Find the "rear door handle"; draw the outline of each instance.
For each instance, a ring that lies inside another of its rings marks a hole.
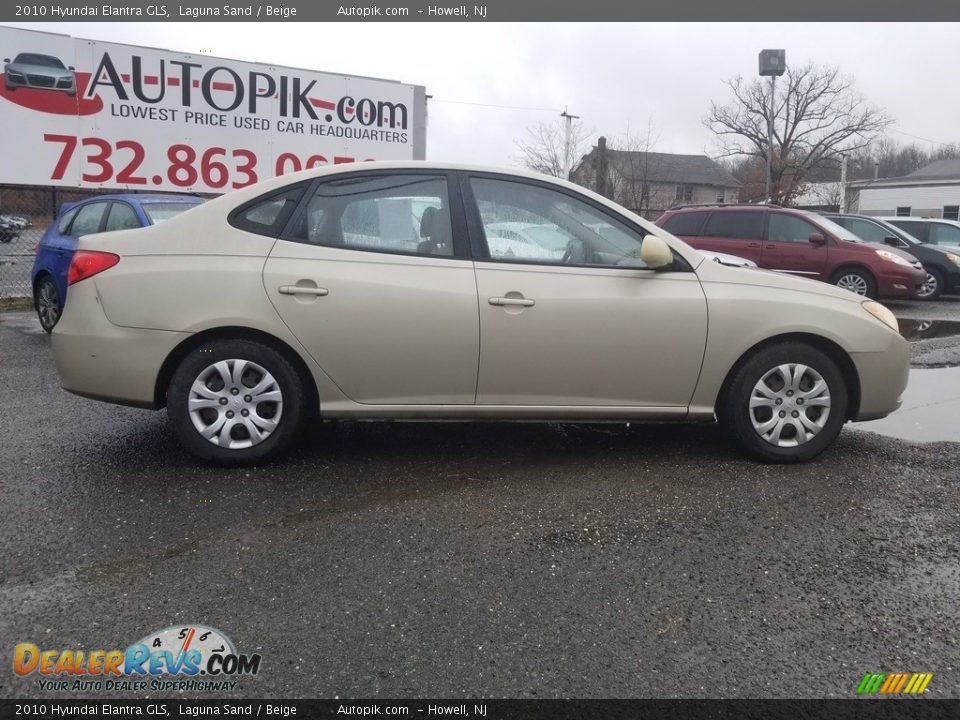
[[[325,296],[329,294],[329,290],[327,288],[292,285],[279,286],[278,290],[280,294],[289,295],[295,295],[300,294],[318,296]]]
[[[499,306],[516,306],[531,307],[535,305],[535,301],[532,299],[507,297],[490,297],[488,301],[490,305]]]

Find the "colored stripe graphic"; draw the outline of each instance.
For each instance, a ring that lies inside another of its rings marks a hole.
[[[857,688],[856,693],[860,695],[871,694],[883,694],[887,695],[904,694],[918,695],[924,693],[932,679],[933,673],[868,673],[864,675]]]

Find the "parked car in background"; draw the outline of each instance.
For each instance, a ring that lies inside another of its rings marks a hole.
[[[412,161],[329,166],[269,180],[222,196],[156,227],[82,237],[70,269],[70,301],[51,337],[63,388],[81,395],[144,408],[164,408],[182,444],[200,458],[228,465],[254,464],[274,457],[295,439],[307,418],[376,420],[719,421],[745,452],[769,462],[793,462],[811,459],[834,441],[846,421],[879,418],[897,409],[909,375],[909,352],[892,313],[882,305],[828,285],[715,263],[665,231],[597,194],[558,179],[523,172]],[[507,217],[556,226],[570,237],[562,253],[494,256],[495,220]],[[406,249],[353,239],[406,237],[411,226],[407,200],[433,198],[416,223],[423,241]]]
[[[786,274],[824,281],[866,297],[916,297],[927,276],[918,260],[900,249],[865,242],[844,228],[817,214],[805,211],[765,205],[734,205],[689,206],[668,210],[656,221],[658,225],[702,251],[720,251],[749,259],[762,268]]]
[[[68,283],[68,271],[79,237],[86,234],[144,227],[157,224],[203,202],[201,198],[195,196],[152,194],[99,195],[76,203],[65,203],[39,242],[31,275],[34,305],[43,329],[50,333],[61,316],[66,298]]]
[[[849,230],[862,239],[870,242],[884,244],[904,250],[920,260],[927,275],[926,279],[918,295],[919,298],[932,300],[937,298],[943,293],[960,293],[960,247],[952,253],[947,247],[925,244],[905,230],[887,221],[875,217],[859,215],[823,213],[825,217]]]
[[[960,222],[944,219],[897,216],[885,216],[880,218],[906,231],[925,244],[952,246],[960,246]]]
[[[0,217],[0,242],[4,243],[8,243],[18,238],[24,229],[32,226],[32,221],[27,218],[18,215],[2,214]]]
[[[73,66],[66,66],[58,57],[36,53],[18,53],[12,61],[5,57],[4,75],[6,90],[11,91],[21,88],[28,88],[63,91],[69,95],[76,95],[76,84]]]

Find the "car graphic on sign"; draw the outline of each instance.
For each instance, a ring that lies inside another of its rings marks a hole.
[[[12,91],[21,88],[31,88],[63,91],[70,95],[76,95],[76,83],[73,66],[65,66],[60,59],[54,56],[36,53],[18,53],[12,61],[5,57],[4,73],[6,89]]]

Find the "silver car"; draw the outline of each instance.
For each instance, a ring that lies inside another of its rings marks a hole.
[[[58,57],[36,53],[18,53],[12,61],[8,58],[4,58],[4,74],[6,89],[11,91],[21,88],[29,88],[55,90],[62,91],[70,95],[76,95],[76,84],[73,66],[65,66]]]
[[[823,283],[713,262],[675,237],[599,195],[563,181],[522,172],[430,163],[405,162],[340,165],[280,177],[225,195],[154,227],[81,237],[70,271],[70,302],[52,337],[62,385],[72,393],[120,404],[165,409],[183,445],[202,459],[236,465],[262,462],[288,447],[311,414],[327,419],[610,421],[719,421],[746,452],[764,461],[791,462],[812,459],[834,441],[845,422],[879,418],[897,409],[908,378],[908,347],[886,307]],[[489,227],[505,217],[558,228],[570,238],[561,253],[525,255],[519,242],[509,257],[491,253]]]

